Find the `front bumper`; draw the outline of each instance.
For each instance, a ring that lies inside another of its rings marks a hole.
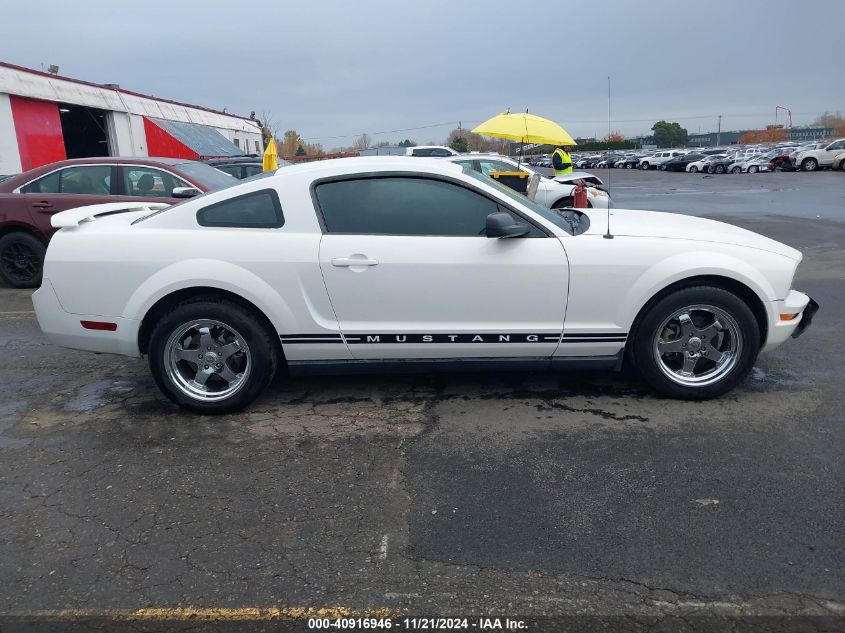
[[[819,308],[819,304],[811,298],[802,313],[800,322],[791,335],[792,338],[797,338],[807,330],[811,324],[814,316]]]
[[[790,290],[785,299],[769,302],[767,306],[769,328],[767,334],[766,340],[761,352],[767,352],[777,347],[792,337],[798,336],[806,330],[812,320],[813,316],[818,309],[818,304],[807,295],[795,290]],[[782,315],[790,315],[795,314],[794,318],[782,321]]]

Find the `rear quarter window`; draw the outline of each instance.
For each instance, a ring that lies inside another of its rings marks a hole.
[[[197,221],[200,226],[213,227],[258,228],[281,228],[284,224],[284,217],[277,192],[271,188],[253,192],[203,207],[197,213]]]

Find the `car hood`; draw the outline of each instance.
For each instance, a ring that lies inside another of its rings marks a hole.
[[[620,236],[645,237],[699,241],[726,244],[757,249],[775,253],[799,262],[803,256],[800,251],[779,242],[745,229],[730,224],[708,219],[673,213],[623,209],[612,209],[610,215],[611,234]],[[590,227],[587,234],[604,234],[607,229],[607,212],[600,209],[583,210],[590,216]]]

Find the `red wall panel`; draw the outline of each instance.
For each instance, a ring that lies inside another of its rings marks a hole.
[[[167,157],[193,159],[199,158],[199,154],[172,136],[153,122],[144,116],[144,126],[147,143],[148,156],[153,157]]]
[[[10,95],[10,102],[22,168],[24,171],[59,160],[64,160],[66,156],[59,109],[57,103]]]

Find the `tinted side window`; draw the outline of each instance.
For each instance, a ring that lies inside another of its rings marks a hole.
[[[21,193],[31,193],[54,194],[60,193],[60,177],[61,171],[56,171],[32,182],[21,188]]]
[[[144,166],[124,166],[123,171],[123,176],[126,195],[146,197],[172,197],[172,192],[175,187],[193,187],[193,185],[164,171],[155,168]]]
[[[69,167],[50,174],[22,188],[22,193],[52,193],[102,195],[110,195],[111,177],[111,165],[98,165],[96,166],[89,166]]]
[[[517,171],[516,167],[510,165],[501,161],[487,160],[480,160],[481,173],[488,176],[493,172],[502,171]]]
[[[284,225],[284,218],[278,196],[275,190],[269,189],[247,194],[204,207],[197,212],[197,221],[201,226],[218,227],[266,228],[278,228]]]
[[[110,195],[111,165],[100,165],[98,166],[90,166],[72,167],[62,170],[60,183],[61,193],[68,193],[98,195]]]
[[[350,180],[325,183],[316,186],[316,196],[328,232],[391,235],[422,235],[475,236],[484,235],[487,215],[499,211],[498,205],[490,199],[458,185],[430,179],[397,177]]]
[[[218,165],[214,167],[219,170],[229,174],[237,178],[242,178],[242,167],[239,165]]]

